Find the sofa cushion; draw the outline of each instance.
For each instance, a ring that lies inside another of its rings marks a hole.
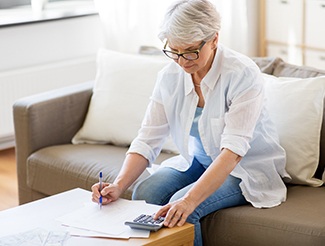
[[[311,67],[295,65],[287,63],[283,61],[281,61],[275,64],[277,65],[275,66],[272,74],[275,76],[289,77],[306,78],[321,76],[325,75],[325,70],[322,70]],[[320,158],[319,165],[315,174],[315,178],[322,179],[325,183],[325,114],[324,114],[321,133],[320,148]],[[267,57],[265,58],[260,58],[262,59],[261,63],[263,63],[263,60],[268,58]]]
[[[274,57],[252,57],[252,60],[257,64],[260,69],[262,73],[264,73],[272,75],[274,71],[274,70],[278,65],[280,63],[284,61],[280,58]]]
[[[89,108],[85,121],[82,127],[72,140],[74,144],[86,143],[99,144],[111,143],[120,146],[129,146],[132,141],[136,136],[139,129],[147,107],[156,80],[157,74],[162,68],[171,61],[164,56],[151,56],[131,54],[126,54],[108,50],[102,49],[98,52],[97,65],[97,75]],[[177,152],[170,137],[162,149],[169,151]]]
[[[266,82],[265,90],[268,101],[267,102],[271,117],[277,128],[281,144],[286,151],[287,157],[286,169],[292,178],[292,183],[316,186],[324,184],[321,180],[314,177],[318,166],[319,160],[320,149],[319,145],[321,128],[323,116],[323,107],[325,92],[325,76],[314,78],[305,79],[293,78],[279,78],[269,75],[264,75]]]
[[[308,245],[319,246],[325,245],[325,213],[320,212],[325,208],[325,187],[321,187],[317,188],[304,186],[288,186],[288,200],[277,207],[265,209],[258,209],[249,205],[230,208],[218,211],[207,216],[203,219],[201,224],[203,233],[204,245],[243,246],[261,245],[266,246],[285,245],[304,246]]]
[[[273,75],[277,77],[288,77],[307,78],[321,76],[325,75],[325,71],[323,70],[317,69],[310,67],[304,66],[300,66],[287,63],[283,61],[277,63],[275,68],[273,72]]]
[[[37,151],[30,156],[27,161],[27,183],[32,189],[47,195],[51,195],[71,189],[79,187],[84,189],[89,190],[94,183],[98,182],[99,171],[103,172],[104,181],[113,182],[121,167],[124,159],[127,148],[113,146],[111,145],[94,145],[84,144],[76,145],[68,144],[63,145],[48,147]],[[125,193],[122,197],[130,199],[133,187],[137,184],[137,180]],[[158,163],[172,155],[163,153],[157,158]],[[146,170],[139,178],[139,180],[149,175]]]

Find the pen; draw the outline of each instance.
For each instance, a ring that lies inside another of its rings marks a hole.
[[[102,172],[100,172],[99,175],[99,192],[101,192],[102,188]],[[102,195],[100,195],[99,202],[100,210],[102,207]]]

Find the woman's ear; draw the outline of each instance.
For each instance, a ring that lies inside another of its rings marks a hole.
[[[217,32],[213,40],[213,45],[214,49],[216,49],[218,45],[218,41],[219,35]]]

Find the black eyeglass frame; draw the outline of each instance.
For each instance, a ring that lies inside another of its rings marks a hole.
[[[202,41],[198,49],[192,51],[188,51],[181,53],[176,52],[169,50],[166,49],[168,42],[167,40],[166,42],[162,51],[163,51],[165,55],[169,58],[177,61],[180,58],[178,57],[182,57],[187,60],[197,60],[199,57],[199,53],[203,47],[206,43],[206,41]],[[196,54],[196,58],[192,59],[189,59],[184,56],[184,55],[188,54],[192,54],[190,53]],[[175,58],[169,55],[170,54],[177,55],[177,58]]]

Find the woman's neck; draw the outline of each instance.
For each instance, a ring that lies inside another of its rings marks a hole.
[[[208,61],[204,67],[198,71],[192,74],[191,75],[193,82],[195,86],[199,86],[202,80],[207,74],[211,68],[213,63],[214,58],[216,53],[216,48],[210,57]]]

